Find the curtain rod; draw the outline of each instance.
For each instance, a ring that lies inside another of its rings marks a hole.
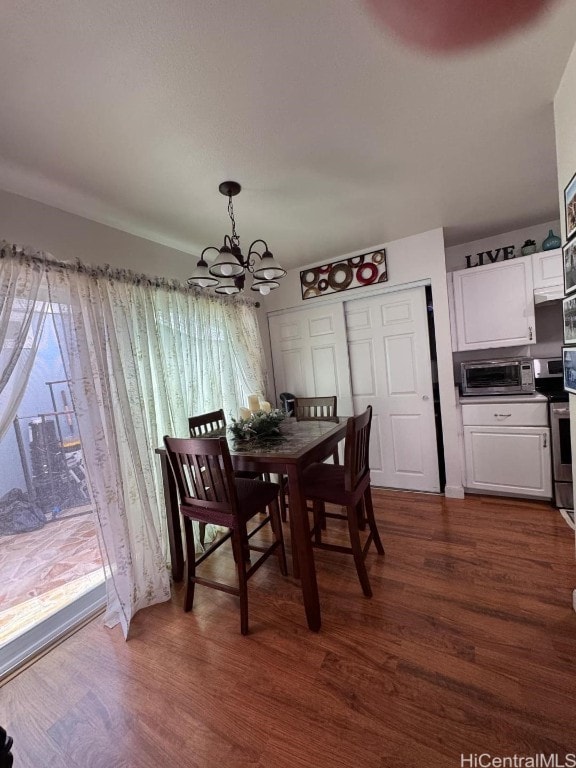
[[[26,246],[10,243],[5,240],[0,240],[0,259],[8,258],[18,258],[22,261],[34,264],[46,270],[53,268],[84,274],[95,278],[100,277],[112,280],[122,281],[138,285],[147,285],[151,287],[159,288],[210,298],[219,302],[243,304],[260,308],[260,303],[244,297],[240,298],[210,294],[194,286],[186,286],[176,279],[170,279],[138,273],[128,269],[114,267],[109,264],[101,265],[87,265],[78,258],[73,262],[56,259],[52,254]]]

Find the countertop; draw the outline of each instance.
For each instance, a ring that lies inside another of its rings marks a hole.
[[[478,396],[459,396],[460,405],[465,405],[505,403],[536,403],[540,402],[547,403],[548,401],[546,396],[537,392],[532,394],[502,395]]]

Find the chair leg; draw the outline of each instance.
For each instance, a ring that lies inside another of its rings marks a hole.
[[[282,522],[287,522],[286,488],[285,483],[282,475],[278,475],[278,482],[280,486],[279,498],[280,510],[280,514]]]
[[[244,636],[248,634],[248,600],[246,570],[246,563],[244,555],[245,551],[244,541],[247,539],[246,524],[240,524],[240,528],[237,528],[232,531],[232,546],[235,551],[239,591],[241,627],[241,632]]]
[[[283,576],[288,576],[287,564],[284,546],[283,534],[278,501],[274,500],[269,506],[270,521],[272,528],[275,542],[277,542],[276,555],[278,559],[280,571]]]
[[[242,543],[243,555],[243,559],[247,564],[251,564],[251,556],[249,543],[247,531],[245,524],[239,532],[240,539]]]
[[[332,454],[333,462],[334,465],[338,465],[340,464],[339,453],[337,447]]]
[[[366,527],[366,518],[364,505],[364,501],[365,500],[361,499],[357,506],[358,526],[361,531],[364,531]]]
[[[203,549],[204,549],[205,541],[206,523],[201,522],[200,521],[198,525],[199,527],[199,542]]]
[[[364,495],[364,506],[368,523],[377,551],[379,555],[384,555],[385,551],[380,538],[374,515],[370,486],[368,486]]]
[[[196,559],[193,526],[191,519],[184,515],[184,525],[186,549],[186,576],[185,580],[186,584],[184,603],[184,611],[187,612],[191,611],[193,605],[195,586],[195,567]]]
[[[325,507],[324,502],[319,500],[313,500],[313,505],[314,537],[314,543],[318,544],[322,544],[322,530],[326,528]]]
[[[359,533],[356,507],[352,506],[346,508],[348,520],[348,525],[352,552],[358,576],[363,592],[366,597],[372,597],[372,591],[369,580],[367,571],[365,565]]]

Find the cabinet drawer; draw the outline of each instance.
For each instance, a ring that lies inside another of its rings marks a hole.
[[[548,426],[547,402],[527,403],[521,403],[501,402],[503,403],[479,404],[462,404],[463,425],[494,426]]]

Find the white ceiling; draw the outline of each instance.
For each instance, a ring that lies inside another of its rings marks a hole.
[[[244,247],[259,236],[267,239],[278,260],[286,266],[299,266],[444,225],[449,245],[556,218],[558,209],[552,100],[576,37],[576,2],[564,0],[534,26],[487,48],[455,56],[434,56],[405,48],[374,21],[360,0],[55,0],[11,0],[3,5],[0,56],[0,188],[193,253],[220,242],[229,229],[225,199],[217,192],[220,181],[230,178],[240,181],[244,190],[235,201],[237,228]]]

